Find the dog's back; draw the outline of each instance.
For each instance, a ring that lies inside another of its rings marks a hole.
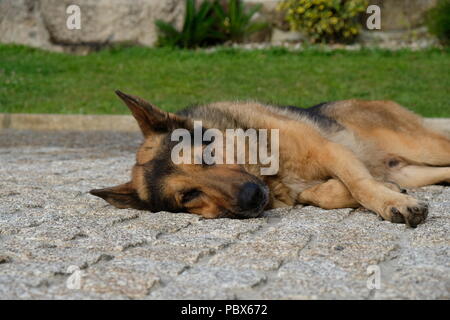
[[[421,117],[393,102],[387,101],[345,100],[341,101],[322,103],[309,108],[301,108],[294,106],[281,106],[258,103],[254,101],[234,102],[221,102],[189,107],[177,113],[180,115],[201,121],[205,127],[222,130],[240,128],[244,130],[251,128],[272,128],[271,122],[280,119],[301,121],[312,127],[328,140],[342,145],[351,150],[368,168],[374,176],[385,179],[385,172],[384,163],[390,154],[398,155],[399,159],[405,159],[415,164],[420,156],[417,152],[411,152],[412,148],[406,148],[405,145],[416,144],[425,137],[430,136],[439,139],[441,135],[425,128]],[[308,139],[299,135],[299,139]]]
[[[268,121],[273,117],[284,117],[288,119],[307,122],[328,132],[343,129],[343,127],[334,119],[328,115],[326,111],[330,103],[322,103],[309,108],[302,108],[290,105],[286,106],[282,106],[265,104],[253,101],[238,101],[234,102],[223,102],[201,105],[190,106],[178,112],[176,114],[196,120],[200,120],[208,127],[220,129],[220,130],[242,128],[242,129],[258,127],[259,120],[263,117]]]

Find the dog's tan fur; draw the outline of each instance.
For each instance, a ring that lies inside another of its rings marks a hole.
[[[403,223],[414,226],[424,221],[428,211],[426,204],[400,192],[400,187],[416,187],[443,182],[450,183],[450,139],[444,135],[424,126],[422,118],[393,102],[351,100],[329,103],[319,108],[319,119],[307,114],[297,113],[289,109],[252,102],[221,102],[197,107],[192,113],[188,110],[177,115],[161,111],[143,100],[118,92],[119,96],[124,100],[137,120],[146,139],[138,150],[131,182],[117,187],[91,191],[96,195],[119,207],[149,208],[173,211],[186,211],[210,218],[226,216],[238,217],[236,195],[240,186],[247,181],[262,182],[270,189],[270,200],[265,209],[298,204],[309,204],[328,209],[363,206],[375,212],[386,220]],[[228,128],[279,129],[279,143],[280,165],[278,174],[271,176],[259,176],[260,165],[218,165],[206,168],[201,165],[179,165],[165,172],[163,178],[155,176],[156,164],[162,168],[162,150],[167,143],[167,134],[176,128],[192,128],[192,120],[201,120],[205,128],[216,128],[223,131]],[[183,202],[183,194],[188,190],[198,190],[193,200]],[[155,187],[149,176],[158,181],[158,198],[154,193]],[[157,198],[166,205],[154,204]]]

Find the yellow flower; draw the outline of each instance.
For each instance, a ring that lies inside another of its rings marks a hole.
[[[286,18],[290,25],[292,30],[301,30],[307,33],[312,39],[321,40],[327,33],[332,37],[340,37],[351,38],[358,34],[359,31],[358,24],[350,22],[349,19],[356,16],[359,12],[363,11],[369,0],[281,0],[277,8],[283,8],[287,13]],[[336,7],[340,3],[340,10]]]

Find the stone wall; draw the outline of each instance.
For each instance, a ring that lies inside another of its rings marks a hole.
[[[424,48],[438,44],[437,39],[428,33],[428,29],[424,26],[426,11],[437,4],[437,0],[369,0],[369,4],[374,4],[380,6],[381,10],[381,31],[362,30],[358,41],[363,44],[383,46],[390,48],[395,48],[405,46],[416,48]]]
[[[395,31],[411,29],[419,27],[423,24],[425,12],[436,4],[438,0],[369,0],[369,4],[374,4],[380,6],[382,19],[382,30],[387,31]]]
[[[89,50],[93,48],[115,43],[130,43],[148,46],[153,46],[157,38],[156,28],[154,24],[155,20],[160,19],[181,25],[184,14],[184,0],[178,0],[0,0],[0,42],[24,44],[57,51],[79,49]],[[66,8],[73,3],[81,8],[81,30],[69,30],[66,26],[67,15]]]
[[[157,38],[157,32],[154,22],[158,19],[166,20],[181,26],[184,14],[184,0],[0,0],[0,43],[17,43],[57,51],[88,51],[111,44],[128,43],[149,46],[154,45]],[[420,26],[423,20],[423,15],[426,10],[435,4],[437,0],[370,0],[371,4],[381,5],[382,13],[382,27],[384,31],[397,31],[406,30]],[[263,3],[263,8],[258,18],[270,21],[275,33],[288,28],[283,19],[283,14],[276,11],[277,0],[244,0],[247,4]],[[81,30],[68,30],[66,26],[67,15],[66,10],[67,6],[73,4],[80,6],[82,23]],[[269,41],[271,37],[268,33],[252,38],[253,41]]]

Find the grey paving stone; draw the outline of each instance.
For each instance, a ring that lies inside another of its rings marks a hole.
[[[448,300],[450,297],[450,289],[449,268],[441,270],[435,266],[429,267],[414,266],[400,268],[388,278],[383,279],[380,289],[374,291],[373,299],[434,299],[444,299]]]
[[[379,220],[375,214],[361,209],[324,210],[310,206],[278,209],[265,212],[261,218],[245,220],[220,219],[208,220],[191,214],[155,213],[133,210],[119,210],[88,194],[89,189],[114,185],[127,182],[134,159],[133,151],[139,143],[139,134],[97,133],[38,133],[7,130],[0,132],[0,299],[303,299],[450,299],[450,187],[436,186],[408,190],[411,195],[430,202],[429,220],[415,229]],[[368,267],[379,267],[381,283],[380,289],[368,289]],[[73,269],[78,267],[82,275],[79,289],[70,287],[70,280],[74,276]]]
[[[156,244],[154,242],[146,245],[132,248],[116,255],[116,257],[140,258],[155,262],[162,263],[172,264],[175,266],[179,265],[183,266],[191,266],[198,262],[202,258],[214,252],[213,250],[205,248],[188,248],[176,245]],[[177,268],[177,273],[183,269],[181,268]]]
[[[90,292],[123,295],[129,298],[141,298],[148,295],[152,287],[158,284],[159,278],[155,271],[155,266],[144,259],[115,259],[110,262],[96,265],[82,272],[81,283],[80,290]]]
[[[367,287],[365,278],[357,276],[350,271],[345,270],[336,264],[323,257],[314,257],[306,261],[292,261],[285,264],[280,268],[276,274],[262,289],[259,298],[268,299],[363,299],[368,297],[369,293]]]
[[[261,272],[249,270],[237,270],[232,268],[222,267],[212,267],[198,266],[187,270],[176,278],[176,279],[160,289],[150,293],[149,299],[188,299],[194,297],[197,299],[231,299],[235,297],[234,291],[251,288],[265,281],[265,275]]]

